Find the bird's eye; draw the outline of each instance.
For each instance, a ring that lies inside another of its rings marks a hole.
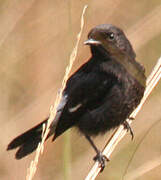
[[[108,32],[107,37],[109,40],[114,40],[115,36],[114,38],[114,33],[109,33]]]

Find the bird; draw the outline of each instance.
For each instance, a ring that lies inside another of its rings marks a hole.
[[[121,124],[130,131],[133,137],[133,131],[125,119],[130,118],[131,112],[135,109],[140,102],[144,94],[146,83],[145,69],[140,63],[136,61],[136,55],[130,42],[121,28],[111,24],[100,24],[91,29],[88,34],[88,38],[83,44],[90,46],[91,56],[87,62],[80,66],[79,69],[74,72],[67,81],[66,86],[63,91],[62,97],[59,104],[55,118],[52,122],[49,133],[46,140],[51,136],[53,136],[52,141],[53,141],[67,130],[73,127],[77,128],[81,133],[89,142],[96,152],[96,156],[92,159],[99,162],[101,168],[104,169],[106,158],[96,146],[93,140],[95,136],[104,134],[110,130],[116,128]],[[15,138],[8,145],[7,150],[18,149],[15,155],[15,159],[20,159],[35,151],[39,143],[42,139],[42,130],[43,124],[47,124],[48,117],[46,119],[34,127]],[[54,122],[57,122],[56,128]]]

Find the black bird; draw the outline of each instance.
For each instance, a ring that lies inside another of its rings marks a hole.
[[[146,78],[144,74],[145,72],[143,66],[138,63],[135,59],[135,53],[130,43],[122,30],[117,27],[110,24],[103,24],[95,27],[88,33],[88,40],[83,43],[89,45],[91,50],[92,55],[90,59],[77,70],[68,80],[64,90],[62,99],[58,108],[56,117],[53,121],[53,123],[50,128],[50,132],[48,136],[49,137],[54,134],[53,139],[54,140],[68,129],[72,127],[77,127],[80,131],[88,140],[97,153],[94,159],[99,161],[102,168],[104,167],[104,162],[105,158],[93,143],[91,136],[95,136],[101,134],[103,134],[111,129],[118,127],[120,124],[124,124],[126,128],[130,128],[126,122],[126,118],[130,118],[130,113],[136,108],[144,94]],[[7,151],[18,147],[19,148],[15,156],[17,160],[20,159],[34,151],[37,148],[38,144],[41,140],[42,128],[42,124],[47,122],[48,117],[46,120],[12,140],[8,146]],[[58,122],[56,128],[54,128],[54,122]]]

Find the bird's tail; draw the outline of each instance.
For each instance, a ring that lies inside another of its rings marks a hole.
[[[10,142],[7,148],[7,150],[11,150],[16,148],[19,147],[18,151],[16,153],[15,157],[16,159],[20,159],[36,150],[36,149],[38,145],[40,141],[41,143],[42,138],[42,134],[43,126],[44,122],[46,124],[48,119],[45,119],[45,120],[31,129],[20,135],[14,139]],[[51,133],[49,134],[47,138],[53,134]]]

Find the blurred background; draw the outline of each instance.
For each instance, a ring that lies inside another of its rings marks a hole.
[[[96,25],[106,23],[111,23],[120,27],[124,30],[132,44],[136,52],[138,61],[145,65],[146,75],[148,76],[161,54],[161,0],[132,0],[104,0],[100,1],[96,0],[83,0],[79,1],[69,0],[64,1],[56,0],[6,0],[0,2],[0,100],[0,137],[0,179],[7,180],[20,180],[25,179],[27,170],[31,161],[34,157],[35,153],[19,161],[15,160],[14,155],[15,151],[6,152],[7,144],[16,136],[35,125],[44,119],[49,113],[50,106],[54,104],[55,97],[61,86],[61,82],[64,75],[65,69],[69,62],[69,57],[76,40],[76,36],[80,29],[80,19],[83,7],[86,3],[88,7],[85,17],[85,23],[83,32],[79,46],[77,58],[72,70],[73,72],[90,57],[90,52],[88,47],[83,45],[83,41],[87,40],[87,35],[90,29]],[[159,83],[148,99],[132,125],[135,135],[133,142],[128,132],[111,157],[111,161],[108,164],[103,173],[98,176],[97,180],[161,180],[161,142],[160,138],[161,120],[161,83]],[[73,129],[59,138],[53,143],[49,140],[45,145],[44,153],[40,158],[37,171],[34,180],[67,180],[84,179],[93,164],[93,157],[95,153],[86,140],[75,130]],[[104,147],[105,142],[112,132],[110,132],[105,135],[94,139],[100,150]]]

